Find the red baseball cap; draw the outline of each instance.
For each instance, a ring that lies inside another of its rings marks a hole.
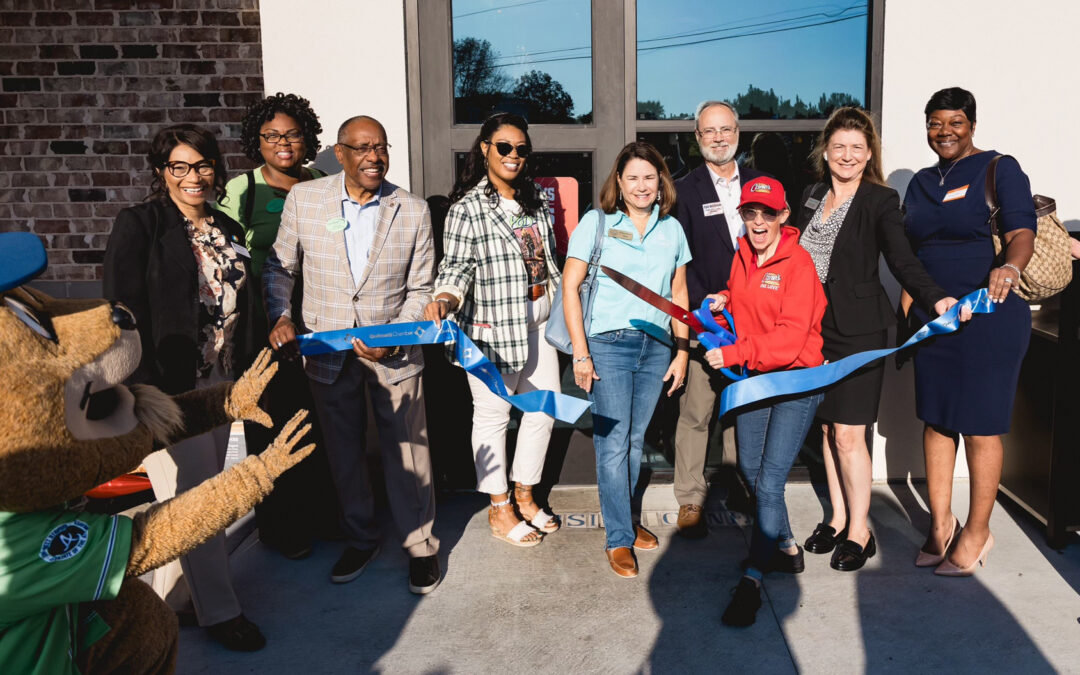
[[[759,203],[767,207],[780,211],[787,208],[784,189],[781,183],[775,179],[768,177],[759,177],[743,185],[739,209],[748,204]]]

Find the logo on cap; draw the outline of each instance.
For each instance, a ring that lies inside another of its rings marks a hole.
[[[767,193],[771,194],[772,190],[772,186],[766,183],[762,182],[758,182],[751,185],[750,191],[756,193]]]

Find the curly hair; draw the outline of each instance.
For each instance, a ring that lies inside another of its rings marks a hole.
[[[460,177],[454,186],[449,196],[450,204],[455,203],[489,174],[481,144],[490,141],[495,132],[503,126],[512,126],[520,130],[525,136],[526,143],[531,149],[532,145],[528,132],[528,122],[521,116],[510,113],[498,113],[488,118],[483,124],[466,160]],[[537,187],[533,180],[530,162],[526,161],[524,167],[512,184],[515,189],[515,200],[526,214],[535,216],[543,204]],[[493,205],[498,204],[499,196],[494,184],[489,181],[484,190],[486,196]]]
[[[271,120],[278,112],[290,116],[298,123],[303,136],[306,149],[304,160],[308,162],[314,161],[320,148],[318,136],[323,130],[318,117],[311,108],[308,100],[297,95],[278,92],[272,96],[268,96],[248,107],[243,118],[241,128],[241,143],[244,154],[252,161],[261,164],[263,159],[260,147],[260,139],[259,132],[262,125]]]
[[[165,199],[169,194],[163,178],[162,172],[173,150],[180,145],[189,145],[206,159],[213,161],[215,166],[213,185],[216,201],[221,202],[225,194],[225,187],[227,179],[227,169],[214,134],[207,129],[191,124],[184,123],[166,127],[157,133],[151,143],[147,158],[153,173],[153,179],[150,186],[151,193],[146,199]]]

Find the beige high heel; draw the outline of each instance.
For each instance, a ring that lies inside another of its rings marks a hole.
[[[954,564],[947,558],[936,568],[934,573],[941,576],[960,577],[965,577],[973,575],[977,566],[985,567],[989,552],[994,544],[994,539],[991,533],[975,561],[972,562],[969,566],[962,568]]]
[[[950,547],[955,538],[959,533],[961,528],[959,522],[954,515],[954,526],[950,535],[944,546],[941,554],[931,554],[920,549],[914,563],[918,567],[931,567],[936,566],[944,561],[948,553]]]

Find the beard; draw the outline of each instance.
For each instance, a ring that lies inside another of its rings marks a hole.
[[[733,160],[737,151],[737,144],[729,144],[726,149],[721,147],[715,149],[699,142],[699,149],[701,154],[708,163],[719,165],[725,164]]]

